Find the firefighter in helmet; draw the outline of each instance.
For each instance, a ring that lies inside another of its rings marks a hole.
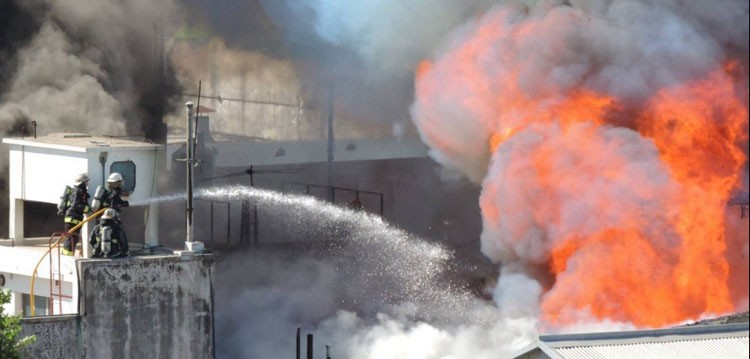
[[[97,188],[92,206],[94,211],[96,211],[100,208],[114,208],[118,213],[125,207],[129,207],[129,202],[122,199],[122,196],[126,196],[130,194],[123,191],[122,187],[123,183],[123,178],[121,174],[113,171],[107,179],[105,187],[99,186]]]
[[[75,179],[75,185],[72,187],[66,187],[65,193],[61,198],[61,202],[58,206],[58,215],[64,215],[64,219],[65,231],[68,232],[82,221],[85,214],[89,213],[90,209],[88,204],[89,200],[88,186],[89,178],[86,173],[81,173]],[[80,227],[75,232],[69,233],[68,237],[64,243],[62,253],[65,255],[74,255],[77,244],[80,240]]]
[[[100,221],[94,228],[90,236],[89,242],[94,249],[93,257],[104,257],[109,258],[127,256],[129,253],[126,235],[120,223],[117,218],[118,214],[116,210],[112,208],[108,208],[103,213]]]

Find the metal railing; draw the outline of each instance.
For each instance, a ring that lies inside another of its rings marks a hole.
[[[359,205],[359,209],[363,207],[360,198],[360,194],[376,196],[379,204],[377,213],[382,216],[384,212],[384,206],[383,193],[349,188],[333,186],[318,185],[294,182],[282,182],[282,193],[287,193],[287,188],[290,186],[295,186],[304,188],[305,194],[310,195],[311,193],[310,189],[315,188],[326,189],[328,193],[326,200],[332,203],[336,202],[337,192],[344,192],[354,194],[354,199],[347,203],[352,207]]]
[[[58,248],[58,258],[59,260],[59,246],[62,241],[70,236],[83,226],[86,223],[100,216],[107,208],[103,208],[90,215],[66,232],[57,232],[61,233],[60,238],[53,243],[52,242],[55,237],[56,237],[54,233],[50,238],[49,243],[50,243],[48,248],[37,263],[31,276],[30,291],[30,306],[31,316],[35,316],[34,290],[35,286],[35,280],[38,274],[38,268],[41,264],[43,260],[54,248]],[[58,279],[58,283],[60,287],[60,292],[61,294],[62,281]],[[52,261],[50,255],[50,274],[52,271]],[[59,274],[61,261],[58,260],[58,272]],[[53,289],[50,289],[50,298],[52,298]],[[50,276],[50,285],[52,285],[53,280]],[[74,247],[72,251],[76,251]],[[62,304],[60,304],[60,308],[62,308]]]

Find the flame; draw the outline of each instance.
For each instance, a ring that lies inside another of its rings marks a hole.
[[[708,312],[717,313],[726,312],[733,309],[727,285],[729,277],[729,265],[724,257],[726,249],[727,238],[724,232],[724,209],[732,190],[740,185],[742,166],[748,160],[738,144],[747,140],[748,110],[735,95],[733,85],[722,69],[718,69],[705,78],[675,89],[668,89],[657,94],[639,120],[639,127],[646,136],[653,138],[664,161],[669,164],[675,178],[684,185],[685,191],[678,204],[680,213],[690,213],[679,217],[675,226],[683,239],[679,257],[680,261],[675,269],[676,294],[681,301],[693,304]]]
[[[537,93],[521,87],[521,64],[510,60],[508,67],[489,71],[481,67],[482,48],[539,32],[527,22],[511,30],[501,30],[490,20],[442,59],[421,65],[416,75],[415,121],[432,149],[451,148],[444,153],[444,161],[460,163],[470,156],[460,151],[459,135],[441,129],[442,120],[454,128],[477,126],[480,140],[465,144],[485,143],[488,156],[480,204],[484,222],[483,251],[501,261],[518,261],[545,267],[555,280],[541,299],[542,320],[553,325],[573,324],[584,314],[597,318],[629,322],[641,327],[657,327],[697,318],[706,313],[720,314],[736,310],[730,286],[733,268],[727,257],[725,209],[731,192],[740,186],[742,170],[748,159],[741,146],[748,140],[748,107],[735,90],[739,64],[729,61],[679,83],[657,90],[638,101],[627,101],[594,89],[584,83],[568,87],[547,86]],[[441,110],[452,100],[465,114],[458,125]],[[452,99],[442,89],[459,89],[462,96]]]
[[[681,184],[682,193],[665,208],[680,213],[664,224],[663,233],[654,233],[647,236],[638,228],[645,223],[636,223],[632,229],[607,228],[593,235],[566,238],[553,248],[549,268],[557,277],[556,288],[544,300],[543,307],[547,321],[567,323],[575,319],[564,315],[573,309],[589,311],[597,317],[628,321],[637,325],[656,327],[699,316],[703,313],[725,313],[735,310],[728,285],[730,268],[725,256],[727,235],[724,231],[724,210],[730,193],[737,185],[746,156],[736,144],[746,139],[747,109],[733,93],[733,85],[720,69],[695,82],[658,92],[638,118],[637,130],[656,144],[661,160],[667,164],[674,179]],[[673,230],[680,240],[671,246],[667,238],[658,237]],[[574,259],[577,267],[569,269],[568,264]],[[603,173],[604,177],[617,175],[613,173]],[[596,247],[593,251],[581,248]],[[585,105],[577,102],[577,109]]]

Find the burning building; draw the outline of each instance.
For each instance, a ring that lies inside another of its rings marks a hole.
[[[748,76],[747,48],[747,28],[718,23],[698,5],[676,11],[675,5],[622,2],[571,4],[543,2],[534,6],[507,4],[494,9],[454,33],[438,56],[421,64],[417,72],[416,99],[411,113],[435,159],[461,172],[483,187],[480,202],[483,217],[482,252],[502,264],[520,263],[544,283],[545,292],[540,299],[543,321],[554,328],[584,321],[610,320],[648,327],[668,325],[708,313],[721,314],[747,309],[748,239],[728,211],[729,199],[747,188]],[[747,6],[727,2],[726,6],[746,15]]]
[[[207,172],[202,200],[215,201],[199,209],[197,232],[220,241],[247,238],[256,203],[261,214],[260,242],[286,239],[268,227],[291,232],[322,222],[334,233],[364,240],[365,245],[321,260],[299,251],[281,254],[250,246],[221,258],[217,291],[217,353],[219,357],[291,355],[294,329],[302,325],[332,343],[334,357],[504,357],[529,344],[536,334],[657,328],[748,309],[748,5],[743,1],[723,1],[710,4],[674,1],[487,1],[460,3],[448,0],[356,2],[246,0],[226,3],[186,0],[182,3],[138,1],[93,16],[86,9],[38,0],[24,5],[31,29],[13,27],[18,42],[0,48],[15,61],[0,64],[1,122],[7,132],[28,134],[33,119],[46,134],[76,124],[76,131],[146,135],[162,143],[161,115],[189,100],[197,101],[196,84],[203,81],[202,105],[213,108],[209,127],[214,141],[201,143],[214,166],[196,167]],[[379,220],[339,211],[321,203],[264,192],[292,182],[300,188],[336,187],[381,193],[385,203],[382,217],[428,241],[381,229]],[[404,295],[404,283],[423,290],[436,282],[422,279],[454,262],[438,246],[447,244],[471,265],[491,264],[493,279],[482,300],[454,288],[425,290],[422,296]],[[235,196],[265,198],[267,202],[213,206]],[[180,237],[182,227],[167,219],[174,209],[160,211],[170,230],[163,238]],[[367,279],[383,273],[393,280],[368,288]],[[175,30],[177,7],[186,12],[187,24]],[[38,58],[71,71],[43,71]],[[180,111],[165,119],[174,130],[184,119]],[[184,144],[176,136],[166,145],[171,152]],[[395,158],[408,143],[409,158]],[[292,203],[292,209],[274,207],[278,202]],[[182,185],[168,187],[180,196]]]

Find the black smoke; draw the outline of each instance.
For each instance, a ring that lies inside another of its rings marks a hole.
[[[14,56],[18,49],[28,43],[32,36],[39,28],[41,22],[33,10],[21,5],[13,0],[0,2],[0,94],[5,93],[9,79],[17,66],[17,60]]]
[[[166,127],[163,122],[164,116],[173,111],[173,101],[181,89],[168,56],[168,39],[182,20],[181,8],[173,1],[154,1],[138,0],[123,2],[64,2],[49,0],[5,0],[0,3],[0,133],[1,137],[31,135],[33,121],[40,136],[56,132],[87,132],[95,135],[132,136],[158,143],[166,143]],[[7,174],[0,178],[0,213],[7,213]],[[3,149],[0,155],[0,167],[3,173],[7,173],[7,150]],[[7,232],[7,219],[4,214],[0,220],[0,234]]]

